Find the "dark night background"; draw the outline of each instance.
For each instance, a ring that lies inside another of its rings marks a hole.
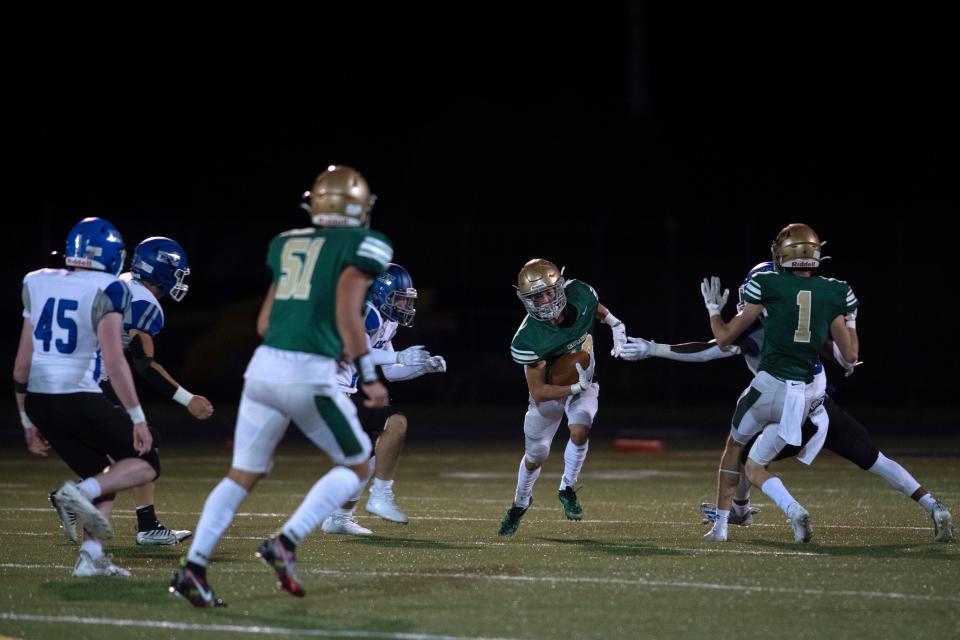
[[[254,317],[269,281],[264,264],[267,242],[278,231],[309,224],[298,197],[328,163],[346,163],[362,170],[379,199],[371,221],[395,242],[395,260],[410,269],[420,294],[416,327],[397,336],[398,347],[421,343],[448,359],[449,373],[391,387],[396,401],[420,412],[425,432],[452,437],[492,433],[519,440],[526,393],[520,367],[510,360],[508,344],[524,312],[511,286],[526,259],[545,256],[592,285],[632,334],[666,343],[708,338],[710,330],[697,283],[715,273],[734,291],[750,266],[767,258],[770,239],[789,222],[807,222],[828,242],[823,274],[848,280],[860,299],[861,368],[849,379],[830,369],[839,401],[883,429],[957,429],[954,263],[958,247],[955,35],[946,16],[905,7],[840,14],[836,7],[779,9],[720,5],[696,8],[628,1],[603,8],[476,8],[459,14],[417,7],[321,6],[272,12],[237,8],[140,17],[89,10],[10,18],[3,27],[5,119],[3,153],[6,266],[3,272],[3,360],[12,366],[20,323],[19,280],[62,246],[67,230],[83,216],[102,215],[119,226],[129,250],[148,235],[169,235],[186,246],[192,271],[189,296],[180,304],[164,301],[168,327],[158,339],[158,359],[192,392],[208,395],[220,409],[211,432],[229,433],[245,365],[256,344]],[[711,426],[720,438],[736,397],[751,378],[739,358],[700,366],[652,360],[634,364],[611,360],[609,328],[597,325],[602,400],[597,425],[610,434],[625,427]],[[17,425],[11,397],[7,423]]]

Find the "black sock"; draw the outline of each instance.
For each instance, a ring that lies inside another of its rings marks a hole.
[[[294,552],[296,548],[296,544],[289,539],[286,535],[280,534],[278,537],[280,542],[288,552]]]
[[[150,505],[143,507],[138,507],[136,510],[138,525],[138,531],[150,531],[160,528],[160,524],[155,513],[154,505]]]
[[[745,506],[750,503],[750,499],[749,498],[741,500],[733,498],[733,502],[739,506]]]
[[[186,567],[190,569],[192,572],[200,577],[205,579],[206,567],[197,564],[189,561],[186,563]]]

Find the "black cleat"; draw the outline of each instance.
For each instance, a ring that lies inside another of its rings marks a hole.
[[[173,576],[168,591],[175,595],[185,597],[194,607],[205,608],[220,608],[228,606],[224,601],[216,597],[206,578],[195,573],[187,564],[185,555],[180,561],[180,566]]]
[[[285,591],[296,597],[303,597],[305,593],[296,574],[296,560],[295,551],[287,550],[277,535],[263,540],[255,555],[276,571],[278,578],[278,589]]]

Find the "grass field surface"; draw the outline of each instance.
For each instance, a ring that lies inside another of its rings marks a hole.
[[[120,495],[113,520],[116,537],[105,546],[117,564],[132,571],[131,578],[72,578],[71,573],[78,549],[61,534],[45,494],[70,476],[63,463],[7,447],[0,465],[0,636],[23,638],[282,638],[315,637],[415,639],[452,638],[960,638],[960,548],[932,542],[931,521],[920,507],[876,477],[828,454],[808,468],[791,460],[774,465],[790,489],[811,513],[815,538],[807,545],[794,544],[786,517],[756,489],[753,501],[762,509],[751,527],[730,527],[729,543],[704,543],[698,503],[712,499],[719,451],[697,444],[658,455],[617,454],[607,442],[593,441],[581,481],[582,522],[565,521],[557,495],[565,438],[558,437],[534,492],[534,503],[514,538],[497,537],[498,524],[513,497],[522,443],[510,443],[408,443],[395,486],[398,504],[410,514],[410,525],[390,524],[359,509],[360,523],[375,530],[371,538],[353,538],[315,533],[298,548],[298,570],[308,595],[301,600],[276,592],[274,576],[253,555],[260,540],[277,529],[329,463],[305,444],[293,441],[280,447],[273,472],[242,505],[208,572],[209,581],[229,608],[199,611],[166,591],[169,580],[185,547],[137,547],[132,496]],[[164,472],[157,489],[157,512],[168,527],[194,529],[207,494],[228,469],[229,453],[210,444],[190,448],[180,445],[163,451]],[[912,442],[910,448],[886,449],[958,516],[960,512],[960,458],[933,441]],[[936,448],[938,455],[917,455]]]

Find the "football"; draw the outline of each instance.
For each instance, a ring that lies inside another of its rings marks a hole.
[[[547,366],[546,379],[548,384],[561,385],[570,385],[575,383],[580,379],[575,364],[579,363],[584,370],[588,368],[590,361],[590,353],[584,350],[580,350],[560,356]]]

